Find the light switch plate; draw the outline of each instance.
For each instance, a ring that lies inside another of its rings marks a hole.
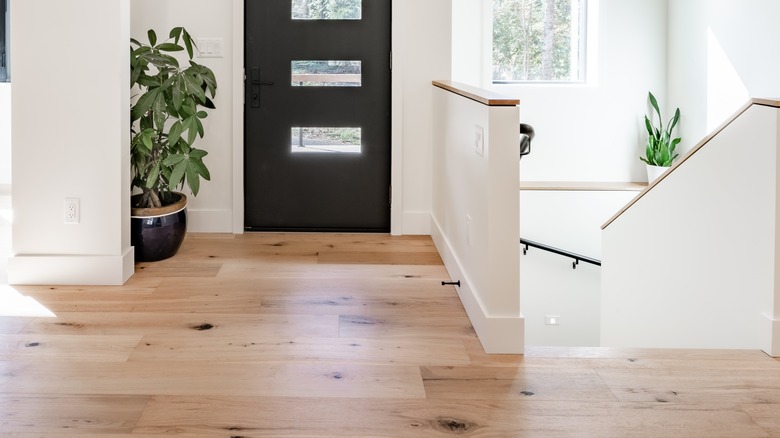
[[[197,54],[197,58],[219,58],[223,57],[223,38],[196,38]]]

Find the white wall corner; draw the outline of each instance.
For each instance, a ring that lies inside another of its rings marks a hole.
[[[479,292],[475,290],[463,265],[455,254],[450,243],[444,234],[435,217],[431,215],[430,220],[431,235],[438,251],[452,280],[461,282],[461,286],[456,289],[485,352],[489,354],[524,354],[524,319],[521,313],[512,317],[494,317],[487,312],[480,298]]]

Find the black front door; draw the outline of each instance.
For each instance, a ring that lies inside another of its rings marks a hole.
[[[387,232],[390,226],[390,40],[391,0],[246,0],[245,87],[245,224],[246,230],[292,231],[354,231]]]

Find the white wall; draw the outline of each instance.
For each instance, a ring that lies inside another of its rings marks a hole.
[[[754,105],[681,166],[675,170],[604,230],[602,280],[602,346],[613,347],[712,348],[735,348],[772,350],[772,326],[777,324],[775,309],[776,295],[778,243],[777,233],[778,133],[780,110]],[[732,153],[736,144],[741,153]]]
[[[1,187],[11,185],[11,83],[0,83],[0,194],[5,190]]]
[[[477,52],[460,38],[454,38],[459,45],[452,49],[456,53],[453,77],[458,80],[470,81],[479,77],[488,83],[478,84],[521,99],[521,120],[534,125],[537,133],[533,153],[521,162],[521,176],[522,180],[571,181],[646,181],[644,166],[639,159],[644,143],[642,117],[647,112],[646,95],[650,90],[663,102],[666,96],[666,0],[590,0],[589,12],[597,25],[595,29],[591,26],[589,36],[592,46],[589,56],[591,74],[586,85],[491,85],[487,76],[474,71],[474,66],[489,63],[489,54]],[[463,31],[473,34],[473,28],[488,27],[483,17],[491,12],[475,13],[473,3],[460,0],[453,4],[467,9],[455,14],[456,35]],[[481,0],[489,12],[490,0]],[[468,13],[470,22],[462,17]]]
[[[127,44],[129,36],[129,0],[39,0],[35,2],[15,2],[11,10],[11,51],[13,65],[12,136],[13,183],[12,190],[13,223],[12,238],[14,256],[9,261],[9,279],[10,283],[121,284],[133,273],[133,253],[129,240],[129,72],[127,66]],[[64,198],[80,198],[81,222],[76,225],[63,224]],[[76,51],[62,49],[82,47]],[[101,17],[87,20],[83,17]]]
[[[601,267],[581,262],[577,268],[572,270],[572,259],[530,247],[526,255],[521,255],[520,273],[521,307],[524,313],[525,346],[549,346],[594,347],[600,346],[601,280]],[[557,317],[558,325],[547,325],[545,319],[548,315]]]
[[[669,106],[680,106],[683,116],[681,128],[683,150],[688,150],[741,106],[751,97],[770,98],[780,96],[780,83],[777,79],[780,68],[780,51],[777,43],[780,39],[780,28],[776,27],[775,19],[780,13],[780,2],[773,0],[669,0],[668,92],[670,98]]]

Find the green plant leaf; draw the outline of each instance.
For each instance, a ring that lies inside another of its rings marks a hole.
[[[160,162],[155,162],[146,178],[146,186],[149,188],[153,188],[156,184],[159,177],[160,171]]]
[[[183,38],[189,58],[190,59],[192,59],[194,55],[193,48],[194,45],[190,35],[186,30],[182,28],[182,32]]]
[[[181,162],[185,160],[186,158],[184,155],[180,154],[175,154],[168,156],[164,161],[163,159],[163,164],[166,166],[174,166]]]
[[[173,190],[181,183],[185,173],[187,166],[187,161],[182,159],[178,164],[176,164],[171,173],[168,185],[171,190]]]
[[[174,38],[177,43],[179,39],[183,28],[181,27],[175,27],[170,31],[169,36],[169,38]]]
[[[187,163],[186,173],[187,183],[195,197],[199,191],[200,179],[199,174],[198,174],[191,161]]]
[[[157,37],[155,32],[151,29],[149,29],[147,33],[150,45],[153,46],[155,46],[157,41]]]
[[[157,48],[162,51],[171,52],[175,52],[182,51],[185,49],[184,48],[177,44],[169,43],[162,43],[164,44],[160,44]]]
[[[141,95],[141,96],[136,103],[132,108],[131,113],[131,120],[133,121],[137,120],[142,117],[145,113],[151,109],[155,102],[159,93],[159,89],[150,89],[149,91]]]
[[[181,121],[177,121],[173,123],[170,129],[168,136],[169,144],[174,147],[179,141],[181,137],[183,131],[183,127]]]
[[[207,151],[198,149],[192,148],[189,154],[190,157],[198,159],[201,159],[207,155],[208,153]]]

